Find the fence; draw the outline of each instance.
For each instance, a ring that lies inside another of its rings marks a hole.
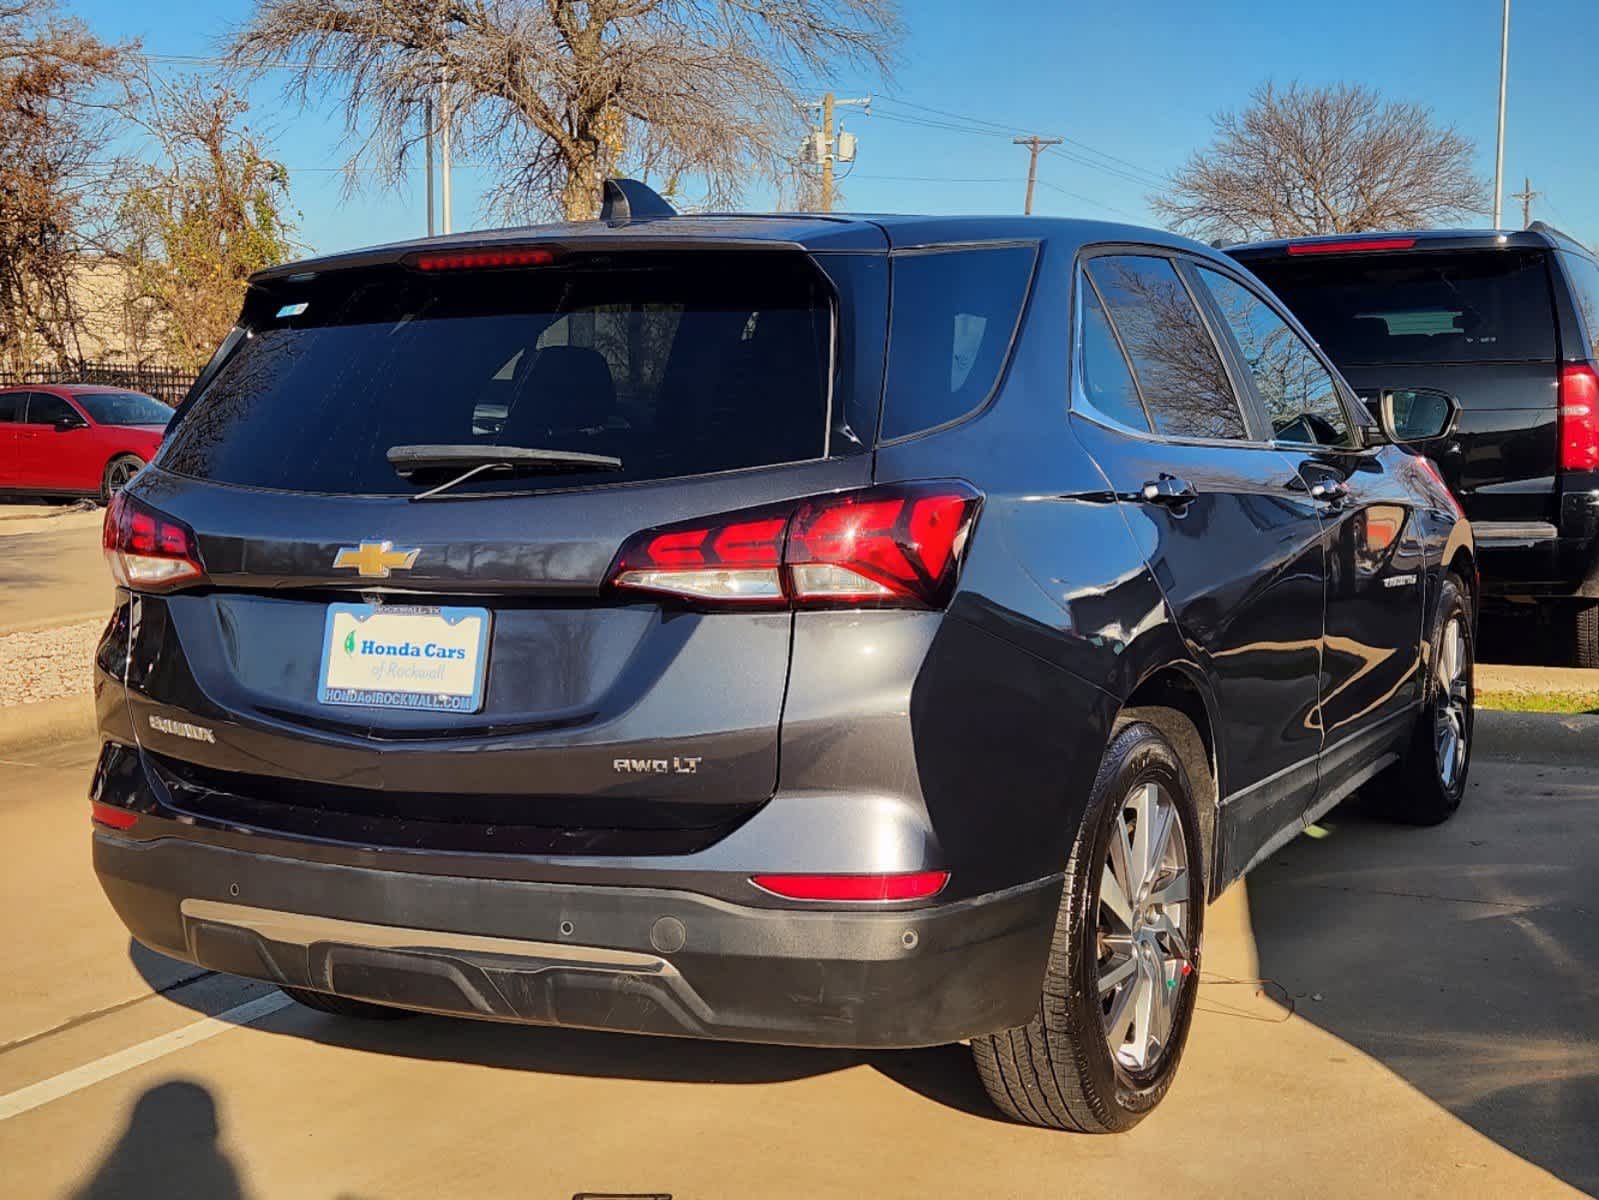
[[[174,407],[184,398],[196,377],[195,373],[167,365],[83,362],[69,367],[39,369],[11,374],[0,373],[0,385],[53,384],[79,383],[127,389],[148,394]]]

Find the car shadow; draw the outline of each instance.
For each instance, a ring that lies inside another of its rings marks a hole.
[[[404,1020],[369,1021],[292,1008],[257,1025],[330,1046],[418,1060],[456,1062],[513,1071],[679,1083],[766,1084],[799,1080],[865,1065],[923,1097],[970,1115],[1001,1122],[1005,1119],[988,1101],[967,1047],[956,1045],[897,1051],[864,1051],[701,1040],[516,1024],[420,1014]],[[179,965],[129,939],[129,958],[151,986],[172,1002],[212,1015],[215,1007],[196,986],[169,983]]]
[[[1599,848],[1594,819],[1599,788],[1590,772],[1479,762],[1463,810],[1447,825],[1426,830],[1395,826],[1352,801],[1249,875],[1248,903],[1262,976],[1282,983],[1298,1014],[1380,1062],[1478,1132],[1588,1193],[1599,1192],[1599,953],[1599,897],[1590,865]]]

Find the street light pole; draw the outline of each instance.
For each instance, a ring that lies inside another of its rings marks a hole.
[[[1493,226],[1496,230],[1501,225],[1502,211],[1505,129],[1510,9],[1510,0],[1503,0],[1500,74],[1493,207]]]
[[[448,69],[443,72],[441,91],[441,113],[440,146],[441,168],[441,224],[443,234],[452,233],[451,123],[451,111]]]
[[[434,138],[433,103],[430,97],[424,103],[424,116],[426,128],[425,145],[427,232],[429,237],[435,236],[434,165]]]

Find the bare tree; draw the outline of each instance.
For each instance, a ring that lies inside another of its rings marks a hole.
[[[1471,170],[1472,144],[1450,127],[1435,125],[1430,110],[1417,104],[1384,101],[1375,90],[1357,84],[1305,89],[1295,83],[1282,90],[1269,82],[1255,91],[1247,109],[1217,115],[1213,143],[1190,158],[1166,195],[1151,197],[1150,205],[1174,226],[1197,237],[1236,240],[1428,226],[1487,211],[1487,187]]]
[[[231,40],[230,56],[244,68],[293,62],[291,95],[301,102],[332,95],[342,102],[350,151],[346,169],[352,182],[370,171],[387,183],[401,178],[425,132],[425,106],[444,84],[451,130],[459,157],[494,173],[488,204],[500,217],[594,216],[602,177],[620,170],[659,181],[670,195],[691,179],[709,204],[730,204],[755,177],[780,179],[798,141],[803,84],[851,68],[885,72],[900,31],[896,0],[425,0],[260,0],[254,16]]]
[[[0,370],[16,372],[50,360],[58,363],[78,358],[78,324],[71,284],[87,232],[104,213],[102,205],[113,126],[106,92],[125,68],[127,47],[109,47],[93,37],[81,22],[60,17],[53,0],[0,0]]]
[[[129,115],[156,144],[155,164],[129,169],[121,186],[119,211],[120,257],[127,264],[130,302],[151,313],[150,330],[167,360],[198,371],[235,322],[251,272],[284,261],[292,251],[292,231],[285,214],[289,191],[286,168],[265,156],[244,120],[247,104],[225,86],[163,81],[146,72],[135,78]]]

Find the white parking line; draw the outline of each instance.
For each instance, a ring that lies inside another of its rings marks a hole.
[[[250,1024],[293,1003],[282,991],[266,995],[135,1045],[112,1053],[34,1084],[0,1096],[0,1121],[14,1117],[179,1050],[216,1036],[232,1028]]]

